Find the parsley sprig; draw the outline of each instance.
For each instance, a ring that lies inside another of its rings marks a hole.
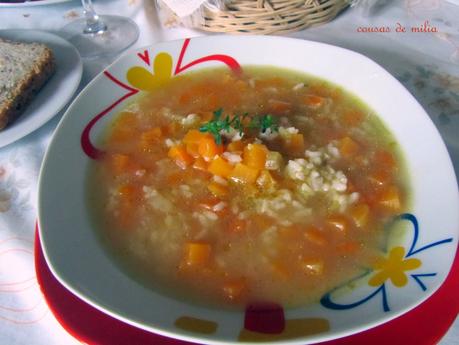
[[[251,121],[249,125],[250,128],[260,129],[260,132],[264,133],[269,129],[271,132],[278,131],[278,129],[277,118],[269,114],[261,116],[255,116],[251,118]]]
[[[212,120],[202,125],[199,130],[202,132],[207,132],[213,135],[215,139],[215,141],[218,145],[222,143],[222,139],[221,132],[225,130],[228,134],[233,129],[238,131],[242,135],[245,128],[252,129],[258,129],[264,134],[268,129],[272,132],[278,131],[277,118],[270,115],[250,115],[246,113],[242,115],[235,115],[231,117],[227,115],[223,118],[223,109],[221,108],[213,112],[214,116]],[[244,125],[246,117],[247,118],[251,119],[247,126]]]

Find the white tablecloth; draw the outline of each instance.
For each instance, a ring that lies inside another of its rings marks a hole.
[[[289,36],[334,44],[360,52],[375,60],[399,79],[413,94],[425,108],[442,135],[450,152],[457,174],[459,173],[459,5],[457,0],[400,0],[396,1],[379,1],[380,5],[369,11],[353,8],[346,11],[329,24],[295,33]],[[40,292],[35,276],[33,260],[33,246],[38,172],[48,143],[55,127],[62,115],[63,111],[44,126],[20,140],[0,149],[0,344],[12,345],[17,344],[77,344],[78,342],[61,327],[50,312]],[[96,0],[95,7],[101,14],[120,14],[131,17],[140,26],[140,37],[133,47],[140,47],[160,41],[204,35],[203,32],[182,28],[163,28],[157,15],[153,0]],[[82,14],[81,4],[75,0],[47,6],[12,8],[0,8],[0,29],[39,29],[58,34],[61,27]],[[84,61],[84,71],[80,89],[115,58],[115,57]],[[440,343],[443,345],[459,344],[459,321],[458,319]],[[432,32],[411,32],[411,27],[430,27]],[[369,28],[392,31],[383,33],[367,32]],[[396,28],[402,26],[407,28],[407,32],[396,32]]]

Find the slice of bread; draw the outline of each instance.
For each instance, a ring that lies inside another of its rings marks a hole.
[[[26,43],[4,40],[0,38],[0,130],[4,128],[21,114],[30,103],[30,102],[55,71],[55,63],[52,51],[46,45],[38,43]]]

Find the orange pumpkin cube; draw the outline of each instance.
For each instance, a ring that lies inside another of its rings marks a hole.
[[[208,171],[213,174],[216,175],[226,178],[230,175],[233,169],[233,165],[232,165],[223,158],[220,156],[215,157],[210,163],[208,167]]]
[[[163,135],[162,130],[160,127],[155,127],[153,128],[148,130],[142,133],[140,137],[140,141],[139,143],[140,149],[144,150],[148,150],[159,143]]]
[[[401,206],[400,193],[397,187],[395,186],[390,186],[387,190],[383,191],[379,198],[378,203],[378,204],[384,208],[392,211],[396,211],[400,210]]]
[[[211,248],[210,244],[204,243],[193,242],[189,242],[185,244],[184,259],[184,263],[188,266],[192,267],[201,266],[205,265],[209,261],[211,254]]]
[[[214,181],[212,181],[208,186],[208,190],[215,196],[220,198],[226,196],[228,193],[228,187]]]
[[[320,231],[317,227],[311,225],[306,228],[304,232],[304,235],[307,241],[311,243],[319,246],[323,246],[327,244],[327,239],[323,233],[324,232]]]
[[[232,142],[227,145],[227,151],[232,152],[239,152],[243,151],[243,150],[245,146],[244,142],[240,140],[238,140]]]
[[[284,146],[289,153],[293,155],[299,154],[303,154],[305,150],[304,136],[300,133],[295,133],[297,134],[293,134],[287,138],[286,139],[284,145]]]
[[[308,95],[306,95],[303,100],[303,103],[309,107],[316,108],[317,108],[325,104],[325,98],[316,95],[310,94]]]
[[[184,145],[178,145],[171,147],[168,152],[168,156],[175,161],[177,165],[183,169],[192,164],[194,160],[192,156],[188,154]]]
[[[213,159],[216,155],[221,154],[223,150],[221,145],[217,145],[213,137],[209,136],[205,136],[199,141],[199,145],[198,149],[199,155],[203,157],[206,161],[209,161]]]
[[[345,235],[349,230],[350,225],[348,220],[345,216],[341,215],[332,215],[327,218],[327,223],[329,227],[336,231]]]
[[[338,144],[338,147],[340,152],[344,157],[349,158],[356,155],[355,154],[359,151],[359,146],[357,142],[356,142],[351,138],[347,136],[343,138],[342,138]]]
[[[243,163],[252,168],[259,169],[259,170],[264,169],[268,152],[268,150],[265,145],[259,144],[249,144],[244,148],[243,155]]]
[[[202,157],[198,157],[193,164],[193,168],[197,170],[203,171],[207,171],[208,167],[208,164]]]
[[[359,204],[351,207],[349,213],[354,222],[357,227],[363,227],[367,224],[369,220],[370,210],[368,205],[366,204]]]
[[[229,176],[230,179],[235,182],[243,184],[253,184],[256,182],[259,172],[259,170],[248,166],[242,163],[237,163],[236,165]]]
[[[276,186],[276,180],[274,179],[269,171],[265,169],[263,169],[260,173],[258,178],[256,182],[258,186],[264,190],[268,190]]]

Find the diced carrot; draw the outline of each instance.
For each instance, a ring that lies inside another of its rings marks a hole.
[[[193,161],[193,157],[188,154],[184,145],[183,146],[182,144],[171,147],[168,152],[168,156],[175,161],[177,165],[183,169],[192,164],[194,160]]]
[[[350,241],[338,245],[336,248],[337,252],[342,255],[348,255],[356,253],[360,248],[360,246],[358,242],[354,241]]]
[[[345,235],[349,230],[350,225],[348,220],[345,216],[341,215],[333,215],[328,217],[326,221],[328,225],[329,226],[334,230]]]
[[[230,175],[233,169],[233,165],[228,162],[223,158],[220,156],[215,157],[210,163],[208,167],[208,171],[213,174],[216,175],[226,178]]]
[[[112,168],[112,171],[118,174],[126,172],[129,168],[131,164],[131,160],[129,156],[124,154],[119,154],[115,153],[110,156]]]
[[[401,207],[400,192],[396,186],[390,186],[387,190],[383,191],[379,198],[378,203],[381,206],[389,210],[398,211]]]
[[[144,132],[140,135],[140,140],[139,145],[141,150],[148,150],[157,145],[160,141],[163,135],[162,130],[160,127],[155,127],[153,128],[148,130]]]
[[[346,111],[343,115],[343,122],[347,125],[353,127],[357,126],[362,122],[364,118],[364,114],[360,111],[354,110],[348,110],[350,111]]]
[[[394,168],[396,164],[396,161],[393,155],[388,151],[384,150],[380,150],[375,153],[374,158],[374,164],[377,165],[379,169],[383,169],[390,170]]]
[[[228,193],[228,187],[214,181],[213,181],[208,185],[208,189],[214,196],[219,197],[223,197],[227,195]]]
[[[216,155],[222,153],[223,149],[221,145],[217,145],[213,137],[209,137],[207,136],[200,139],[198,150],[199,154],[207,161],[209,161],[213,159]]]
[[[198,157],[193,164],[193,168],[197,170],[203,171],[207,171],[208,165],[208,164],[202,157]]]
[[[311,94],[307,94],[303,99],[303,103],[308,106],[310,107],[317,108],[325,104],[325,98],[315,95]]]
[[[227,151],[232,152],[242,152],[245,146],[244,142],[240,140],[239,140],[231,142],[227,146]]]
[[[324,261],[320,259],[316,258],[307,258],[302,260],[301,265],[305,273],[309,275],[319,275],[323,274],[324,268]]]
[[[366,226],[369,220],[370,210],[368,205],[364,203],[359,203],[361,204],[354,205],[351,207],[349,213],[354,222],[356,226],[361,228],[362,227]]]
[[[323,246],[327,244],[327,239],[321,230],[320,230],[316,227],[312,225],[310,225],[305,229],[304,234],[305,237],[307,241],[314,244],[319,246]]]
[[[273,188],[277,183],[275,179],[274,179],[269,171],[265,169],[264,169],[262,170],[261,170],[260,174],[256,181],[257,185],[264,190],[268,190]]]
[[[297,134],[293,134],[287,138],[286,139],[284,145],[286,149],[289,153],[293,155],[296,154],[303,154],[305,149],[304,136],[300,133],[295,133]]]
[[[340,140],[338,144],[340,153],[344,156],[344,157],[349,158],[355,155],[359,150],[359,144],[356,142],[351,138],[347,136]]]
[[[184,137],[182,141],[186,146],[187,151],[192,157],[196,158],[200,155],[199,150],[199,144],[202,139],[206,137],[211,138],[213,137],[211,135],[207,133],[203,133],[195,129],[192,129],[187,132]]]
[[[233,170],[229,176],[230,179],[235,182],[243,184],[253,184],[256,182],[259,172],[259,170],[248,166],[242,163],[237,163]]]
[[[123,184],[125,185],[121,185],[118,189],[118,193],[124,201],[125,201],[131,202],[135,200],[139,197],[139,192],[137,187],[131,184]]]
[[[200,157],[199,150],[199,145],[194,143],[190,143],[186,144],[186,150],[189,155],[196,159],[199,157]]]
[[[225,297],[226,298],[232,301],[237,300],[241,298],[246,288],[246,280],[242,278],[240,279],[235,279],[228,281],[224,282],[222,290]]]
[[[244,148],[243,155],[243,163],[252,168],[260,170],[264,169],[268,152],[268,150],[266,146],[262,144],[249,144]]]
[[[367,178],[371,184],[377,187],[382,187],[386,185],[390,182],[391,178],[391,175],[389,170],[381,170],[379,169],[369,174]]]
[[[274,114],[277,115],[282,115],[288,113],[292,108],[292,104],[288,102],[283,101],[279,100],[271,99],[268,102],[268,106],[269,112]]]
[[[227,229],[229,233],[240,233],[245,231],[247,227],[247,222],[245,219],[241,219],[237,217],[233,218],[229,221]]]
[[[184,250],[184,256],[183,260],[186,265],[190,267],[202,266],[208,263],[210,259],[211,253],[211,248],[210,244],[206,243],[194,242],[186,242]]]
[[[211,137],[208,133],[204,133],[199,131],[200,130],[192,129],[188,131],[183,138],[182,141],[185,144],[191,144],[189,143],[195,144],[199,144],[200,140],[204,137]]]

